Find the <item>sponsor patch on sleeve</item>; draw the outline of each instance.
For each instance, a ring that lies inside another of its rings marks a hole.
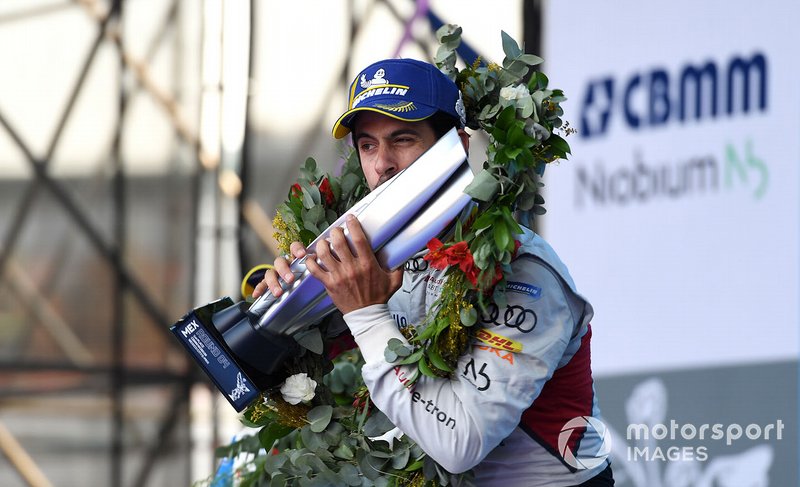
[[[539,287],[531,284],[515,281],[508,281],[506,289],[509,293],[510,292],[527,295],[534,299],[539,299],[542,294],[542,289]]]
[[[510,339],[492,331],[485,329],[481,329],[477,331],[476,336],[480,341],[490,346],[491,347],[517,353],[523,351],[523,346],[520,342]]]

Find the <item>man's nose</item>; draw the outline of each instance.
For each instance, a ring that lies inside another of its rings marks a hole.
[[[382,176],[382,179],[387,179],[395,174],[398,166],[396,160],[395,155],[391,149],[385,146],[379,146],[375,167],[377,173]]]

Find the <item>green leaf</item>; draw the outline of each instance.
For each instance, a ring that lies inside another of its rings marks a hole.
[[[498,223],[495,224],[493,233],[494,237],[495,244],[498,248],[502,250],[507,249],[511,240],[511,236],[508,227],[504,224]]]
[[[534,207],[535,201],[536,193],[530,192],[523,192],[517,199],[517,209],[524,211],[528,211]]]
[[[543,72],[537,71],[532,75],[530,80],[528,84],[529,90],[532,92],[536,90],[544,90],[547,88],[549,81],[547,77]]]
[[[568,143],[563,138],[556,134],[552,134],[548,139],[547,142],[553,149],[557,151],[561,154],[570,154],[570,148]]]
[[[358,461],[360,472],[368,479],[374,481],[378,479],[381,475],[380,469],[383,467],[383,463],[386,463],[373,458],[370,455],[366,454]]]
[[[318,187],[310,184],[305,181],[300,181],[300,185],[302,189],[303,197],[303,205],[306,209],[310,209],[317,205],[321,204],[321,196]]]
[[[311,428],[307,425],[300,429],[300,435],[304,446],[309,450],[316,453],[320,450],[327,450],[328,446],[329,446],[322,436],[311,430]]]
[[[512,106],[505,107],[497,118],[497,122],[495,123],[495,127],[499,128],[504,131],[507,130],[516,119],[516,108]]]
[[[460,320],[463,325],[469,327],[475,324],[477,320],[477,312],[473,305],[473,307],[463,308],[460,311]]]
[[[437,368],[445,372],[451,372],[453,369],[446,363],[437,350],[435,346],[430,346],[427,351],[428,351],[427,355],[430,360],[431,364]]]
[[[342,480],[346,485],[355,487],[360,486],[362,482],[357,469],[354,465],[348,464],[343,464],[338,472]]]
[[[296,429],[294,428],[280,424],[276,422],[266,426],[259,431],[258,436],[259,441],[264,449],[270,450],[275,442],[277,440],[284,437]]]
[[[334,450],[333,454],[337,457],[347,460],[350,460],[354,458],[354,455],[351,449],[344,443],[340,443],[338,447]]]
[[[429,377],[436,378],[438,377],[433,371],[428,364],[424,356],[423,356],[418,363],[418,366],[421,373]]]
[[[398,361],[398,365],[405,365],[415,363],[423,356],[425,350],[424,348],[420,348],[410,355],[399,362]]]
[[[270,453],[266,457],[264,464],[264,470],[268,473],[272,474],[277,472],[286,462],[288,458],[286,454],[282,452],[278,452],[280,453],[274,455]]]
[[[488,170],[484,169],[475,176],[473,180],[464,190],[464,192],[473,198],[480,201],[489,201],[496,195],[499,190],[499,183],[495,178]]]
[[[311,423],[310,428],[313,432],[318,433],[323,432],[330,422],[332,417],[333,409],[331,405],[322,405],[314,408],[309,412],[307,417],[310,423]]]
[[[401,451],[395,451],[394,455],[391,459],[391,464],[393,469],[400,470],[406,467],[410,457],[410,453],[409,449],[405,449]]]
[[[504,31],[501,31],[502,44],[503,50],[507,58],[515,59],[522,54],[522,52],[517,42],[508,34]]]
[[[541,57],[531,54],[521,54],[518,59],[529,66],[539,65],[545,61]]]
[[[304,167],[309,173],[313,174],[316,172],[317,168],[317,164],[314,158],[310,157],[308,157],[305,162]]]
[[[460,38],[462,32],[462,28],[455,24],[445,24],[440,27],[435,33],[437,40],[441,43],[452,42]]]
[[[341,178],[341,186],[343,195],[348,195],[352,193],[356,187],[360,184],[361,180],[359,177],[352,173],[348,173]]]
[[[387,347],[384,351],[384,357],[387,363],[395,363],[398,359],[399,358],[397,354],[392,350],[388,349]]]
[[[271,477],[269,487],[287,487],[287,475],[283,473],[279,473]],[[241,487],[253,487],[256,485],[261,485],[260,483],[256,484],[257,483],[253,483],[246,486],[243,483]],[[259,480],[257,479],[254,481],[256,482]]]
[[[303,216],[304,221],[309,221],[315,224],[324,223],[325,213],[325,208],[321,205],[316,205],[306,210],[304,217]]]
[[[364,435],[368,437],[377,437],[382,435],[395,428],[395,427],[384,413],[376,410],[365,423],[363,430]]]

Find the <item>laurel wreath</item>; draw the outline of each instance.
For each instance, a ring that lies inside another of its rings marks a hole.
[[[459,358],[467,351],[478,329],[478,317],[490,303],[505,306],[506,276],[519,245],[514,237],[536,216],[544,213],[540,179],[548,163],[567,157],[569,146],[562,136],[575,131],[561,120],[564,96],[560,89],[548,89],[548,77],[530,69],[543,59],[523,52],[517,42],[504,32],[500,33],[505,57],[501,65],[479,61],[458,70],[456,51],[461,42],[461,27],[447,24],[436,32],[440,45],[435,57],[436,66],[456,83],[462,93],[468,129],[485,131],[489,139],[485,161],[466,191],[476,203],[469,217],[457,222],[448,240],[431,239],[425,258],[433,268],[444,270],[446,277],[441,294],[423,322],[404,329],[408,344],[395,339],[389,341],[384,354],[388,362],[409,366],[411,383],[422,376],[447,377],[452,373]],[[239,486],[274,485],[459,485],[469,480],[471,473],[453,475],[443,469],[406,436],[387,441],[375,439],[394,427],[384,414],[372,407],[359,370],[364,361],[356,349],[340,354],[333,364],[328,358],[334,345],[304,337],[300,344],[316,343],[287,367],[287,373],[305,373],[318,383],[314,399],[305,404],[288,405],[275,390],[248,408],[241,419],[246,425],[261,428],[256,436],[242,439],[218,450],[219,457],[247,456],[247,461],[235,474]],[[300,241],[307,245],[369,191],[354,150],[346,154],[339,177],[323,173],[312,158],[307,159],[285,202],[279,206],[273,223],[280,249],[288,254],[290,242]],[[327,319],[314,332],[324,337],[328,324]]]

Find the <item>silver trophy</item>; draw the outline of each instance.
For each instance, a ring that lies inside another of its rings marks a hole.
[[[292,336],[313,326],[336,309],[322,284],[307,271],[304,258],[291,262],[291,269],[296,278],[291,285],[283,283],[284,292],[278,299],[268,291],[248,307],[245,302],[234,304],[228,297],[195,310],[171,327],[174,332],[238,411],[253,399],[242,393],[248,378],[259,390],[273,385],[272,378],[286,358],[296,352]],[[317,242],[328,238],[333,228],[342,227],[349,238],[345,223],[347,215],[352,214],[358,219],[381,265],[387,269],[396,269],[424,247],[429,240],[443,233],[471,200],[464,190],[473,178],[461,140],[456,129],[452,129],[410,166],[374,190],[356,204],[316,238],[308,247],[308,253],[314,253]],[[227,356],[225,361],[239,368],[219,367],[219,358],[216,362],[207,360],[209,350],[198,350],[199,343],[224,351]],[[192,340],[185,331],[199,326],[205,330],[203,340]]]

